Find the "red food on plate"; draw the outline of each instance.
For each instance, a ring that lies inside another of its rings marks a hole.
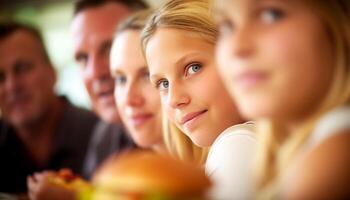
[[[50,182],[58,186],[62,187],[66,189],[77,191],[83,188],[89,187],[90,185],[89,183],[80,177],[76,175],[69,169],[61,169],[55,175],[51,177]]]

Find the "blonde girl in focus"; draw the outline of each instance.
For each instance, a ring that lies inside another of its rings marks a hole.
[[[296,0],[292,1],[272,0],[216,0],[216,18],[220,31],[220,36],[217,48],[217,56],[220,72],[232,96],[236,101],[240,111],[246,118],[258,120],[258,153],[256,163],[257,182],[259,189],[258,198],[267,199],[346,199],[350,197],[350,172],[348,168],[350,162],[350,0]]]
[[[162,6],[151,16],[142,33],[142,46],[148,65],[152,84],[159,90],[162,106],[166,115],[169,120],[165,119],[165,138],[171,153],[179,157],[191,157],[183,154],[198,153],[192,156],[196,161],[201,154],[191,148],[191,143],[203,148],[211,148],[205,165],[207,174],[211,177],[215,184],[212,194],[214,199],[247,199],[252,192],[251,163],[255,150],[255,137],[253,131],[253,125],[249,123],[244,123],[244,119],[239,114],[234,103],[225,88],[216,68],[215,57],[215,47],[218,31],[213,21],[210,3],[206,0],[171,0]]]

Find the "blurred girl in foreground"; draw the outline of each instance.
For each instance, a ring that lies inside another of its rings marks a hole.
[[[250,0],[216,0],[216,18],[221,31],[217,50],[217,54],[221,73],[242,114],[247,118],[258,120],[259,136],[258,158],[255,166],[258,178],[259,192],[259,197],[270,199],[280,198],[301,199],[347,199],[350,195],[350,172],[348,168],[350,164],[350,43],[350,0],[312,0],[302,1],[262,0],[258,1]]]
[[[209,2],[205,0],[172,0],[164,4],[150,18],[142,33],[142,41],[143,49],[150,71],[150,79],[153,85],[159,90],[162,106],[169,120],[166,120],[165,135],[170,152],[180,157],[187,157],[182,154],[190,152],[182,149],[188,145],[187,136],[196,144],[203,148],[210,148],[209,156],[206,165],[207,174],[214,180],[215,186],[213,193],[215,199],[247,199],[252,190],[250,169],[252,157],[255,150],[255,140],[252,130],[252,124],[239,124],[244,122],[238,112],[234,103],[225,88],[216,68],[214,53],[218,32],[213,22]]]

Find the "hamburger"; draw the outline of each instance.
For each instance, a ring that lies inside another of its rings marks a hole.
[[[147,151],[132,151],[118,156],[113,156],[103,163],[94,176],[92,182],[93,188],[88,195],[83,195],[84,199],[99,200],[202,200],[206,199],[206,192],[212,184],[206,176],[203,169],[191,163],[186,163],[164,155],[157,154]]]

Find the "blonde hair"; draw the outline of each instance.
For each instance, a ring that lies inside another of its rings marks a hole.
[[[141,42],[144,55],[146,47],[150,39],[159,28],[171,28],[188,31],[196,34],[202,38],[205,41],[214,46],[218,36],[218,30],[213,20],[211,6],[209,0],[171,0],[162,5],[149,19],[141,34]],[[209,149],[199,147],[192,142],[188,137],[171,122],[165,116],[163,119],[163,132],[165,143],[171,154],[183,160],[194,161],[200,164],[204,163]]]
[[[153,14],[154,10],[152,9],[146,9],[144,10],[138,11],[134,13],[129,17],[128,17],[119,24],[117,28],[116,34],[118,34],[127,30],[133,30],[140,31],[144,28],[149,17]]]
[[[329,111],[333,108],[350,103],[350,13],[350,1],[346,0],[308,0],[304,2],[310,7],[310,9],[319,16],[325,26],[326,30],[334,44],[335,60],[332,81],[327,94],[319,106],[308,119],[303,122],[293,133],[288,133],[284,127],[276,122],[269,120],[258,122],[258,153],[256,161],[256,173],[258,180],[259,194],[259,198],[267,199],[276,198],[281,180],[298,151],[310,136],[314,127],[322,115]],[[287,138],[283,141],[278,140],[278,135],[284,134]]]
[[[192,142],[190,138],[186,135],[173,123],[171,123],[164,113],[163,116],[163,139],[167,149],[171,154],[173,156],[181,160],[188,162],[193,162],[199,165],[201,165],[205,163],[208,152],[208,148],[203,148],[196,145]]]
[[[142,43],[142,47],[144,51],[150,38],[154,35],[158,28],[171,28],[188,31],[198,34],[200,36],[206,41],[211,44],[215,45],[218,35],[218,30],[212,18],[213,14],[211,9],[211,5],[209,0],[171,0],[166,3],[157,10],[150,18],[142,33],[141,39]]]

